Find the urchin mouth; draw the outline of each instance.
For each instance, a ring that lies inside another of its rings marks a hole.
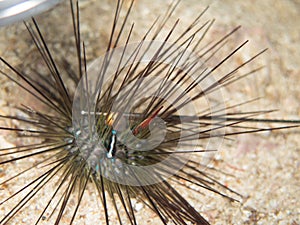
[[[117,159],[127,164],[134,165],[139,165],[135,163],[137,158],[142,159],[145,157],[142,155],[154,149],[149,149],[149,140],[147,140],[151,133],[156,133],[152,136],[160,141],[161,141],[161,137],[164,137],[165,122],[161,119],[155,118],[158,112],[157,112],[148,118],[129,127],[123,130],[118,131],[109,125],[108,119],[104,120],[107,122],[100,124],[97,121],[97,127],[91,127],[88,120],[84,120],[83,124],[81,124],[80,128],[69,128],[69,132],[73,133],[73,137],[65,139],[65,142],[72,144],[73,147],[69,148],[69,152],[78,152],[81,158],[85,160],[89,164],[91,168],[95,169],[98,162],[102,162],[104,159],[113,161]],[[140,165],[146,165],[146,163],[141,162]],[[96,120],[101,121],[101,118]],[[110,118],[109,114],[107,117]]]

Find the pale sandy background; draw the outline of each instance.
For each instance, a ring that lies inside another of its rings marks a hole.
[[[206,0],[186,0],[181,3],[175,14],[174,18],[181,18],[180,26],[184,27],[209,4],[210,8],[203,19],[217,18],[211,34],[219,37],[237,25],[242,25],[242,30],[234,37],[238,43],[249,38],[250,42],[241,55],[242,59],[264,48],[269,48],[268,52],[257,60],[257,65],[265,65],[265,69],[253,76],[249,77],[228,89],[224,90],[224,98],[229,99],[233,102],[239,102],[260,96],[264,98],[249,106],[251,110],[268,109],[279,109],[279,111],[265,116],[269,118],[274,117],[278,118],[299,119],[300,115],[300,93],[299,89],[300,79],[300,2],[296,0],[235,1],[231,0],[218,1]],[[233,204],[221,197],[206,192],[197,196],[193,192],[184,194],[200,212],[213,224],[300,224],[300,170],[299,129],[285,131],[251,135],[242,135],[224,143],[222,148],[216,156],[216,166],[234,176],[220,177],[221,181],[233,188],[244,196],[240,204]],[[113,1],[87,1],[82,1],[82,30],[88,49],[88,59],[91,60],[104,52],[104,48],[108,38],[114,6]],[[72,43],[70,20],[68,7],[61,5],[50,13],[40,16],[39,20],[47,34],[47,38],[58,52],[62,48],[66,49],[65,56],[71,59],[74,51],[68,48]],[[15,65],[25,67],[33,62],[27,58],[33,50],[23,24],[0,29],[0,54],[11,61]],[[137,41],[158,14],[164,12],[170,1],[154,0],[137,0],[131,20],[136,22],[136,28],[134,34]],[[90,197],[84,204],[78,216],[80,220],[75,224],[104,224],[104,215],[99,219],[97,212],[91,212],[90,206],[95,203],[95,194],[91,190]],[[1,113],[10,112],[9,107],[14,99],[19,97],[12,84],[1,77]],[[145,224],[159,224],[152,213],[147,211],[137,202],[136,207]],[[22,214],[14,224],[31,224],[29,214]],[[29,209],[34,210],[43,204],[42,198],[38,203],[33,202]],[[3,167],[1,171],[1,177],[9,176],[8,168]],[[0,206],[1,215],[7,209]],[[43,224],[52,224],[45,220]],[[22,186],[24,180],[17,184]],[[21,99],[25,103],[29,99]],[[28,60],[23,61],[24,57]]]

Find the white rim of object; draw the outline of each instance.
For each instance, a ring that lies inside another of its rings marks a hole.
[[[59,0],[0,0],[0,26],[4,26],[20,21],[24,20],[38,14],[51,8],[59,2],[61,1]]]

